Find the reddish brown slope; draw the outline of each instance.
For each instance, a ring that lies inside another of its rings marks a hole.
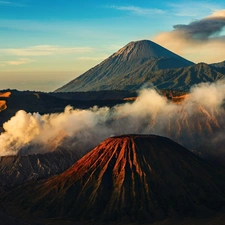
[[[27,212],[39,217],[68,218],[76,220],[119,221],[127,220],[132,221],[146,221],[151,222],[161,220],[175,215],[195,217],[197,215],[203,217],[214,211],[219,211],[225,204],[225,183],[223,175],[210,165],[181,146],[174,142],[166,138],[152,135],[130,135],[119,137],[112,137],[103,142],[93,150],[82,158],[69,169],[60,175],[54,177],[37,185],[33,184],[27,185],[10,194],[11,202],[23,207]]]

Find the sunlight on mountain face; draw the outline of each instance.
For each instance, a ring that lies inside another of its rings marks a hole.
[[[6,109],[7,108],[6,101],[4,100],[0,100],[0,112]]]
[[[11,92],[0,92],[0,97],[9,98],[11,94]]]
[[[0,112],[6,109],[7,109],[7,105],[5,100],[2,100],[0,99]],[[0,92],[0,98],[1,98],[6,99],[4,98],[9,98],[11,94],[11,92]]]

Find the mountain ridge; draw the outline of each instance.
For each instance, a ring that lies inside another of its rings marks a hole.
[[[86,91],[107,90],[107,83],[112,79],[117,79],[119,83],[119,81],[121,76],[127,73],[131,72],[144,64],[148,61],[151,65],[156,64],[159,59],[168,58],[172,59],[173,63],[161,63],[160,67],[163,67],[164,69],[185,67],[195,64],[189,61],[174,53],[151,41],[147,40],[143,40],[141,41],[131,42],[110,56],[99,64],[92,68],[62,87],[57,89],[56,92],[82,91]],[[109,89],[111,90],[115,89],[112,84],[109,84],[113,87]],[[158,67],[155,65],[155,69]]]
[[[59,174],[67,169],[83,156],[82,152],[74,151],[70,151],[63,148],[59,148],[51,152],[43,154],[24,155],[6,156],[0,156],[0,188],[7,190],[11,189],[22,184],[24,184],[30,181],[34,181],[52,176],[56,174]]]

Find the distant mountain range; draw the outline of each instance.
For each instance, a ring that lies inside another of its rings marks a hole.
[[[155,86],[160,89],[170,89],[183,91],[187,91],[193,84],[197,84],[203,82],[211,82],[216,81],[224,77],[225,71],[225,62],[208,65],[204,63],[195,64],[151,41],[147,40],[141,40],[143,41],[131,42],[109,57],[99,64],[73,80],[56,90],[56,92],[69,92],[80,91],[84,92],[88,91],[111,90],[119,90],[136,91],[142,87],[150,84]]]

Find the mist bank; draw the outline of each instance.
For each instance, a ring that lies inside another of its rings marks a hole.
[[[223,106],[225,95],[225,86],[224,82],[219,82],[215,83],[203,83],[192,87],[189,95],[186,96],[183,101],[176,104],[158,93],[154,88],[146,89],[142,89],[139,93],[138,98],[133,102],[129,102],[122,105],[118,105],[111,108],[107,107],[93,107],[87,110],[74,109],[70,106],[66,107],[63,113],[57,113],[41,115],[38,113],[28,113],[22,110],[18,111],[12,118],[3,125],[5,132],[0,135],[0,155],[25,155],[50,152],[62,148],[73,151],[79,151],[84,154],[110,136],[126,134],[155,134],[168,137],[188,148],[203,155],[215,155],[225,153],[224,145],[225,141],[224,135],[225,133],[224,125],[225,111]]]

